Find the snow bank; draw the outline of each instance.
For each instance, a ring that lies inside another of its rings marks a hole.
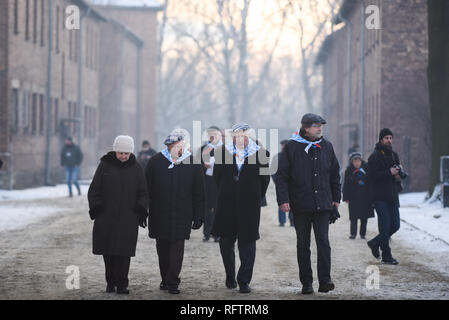
[[[17,200],[31,200],[40,199],[53,198],[68,197],[68,187],[64,184],[63,184],[52,187],[47,186],[22,190],[4,190],[0,189],[0,202],[6,200],[10,201]],[[80,185],[82,194],[87,194],[88,189],[89,185]],[[77,189],[73,186],[74,195],[77,195]]]

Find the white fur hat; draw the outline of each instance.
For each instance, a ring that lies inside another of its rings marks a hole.
[[[120,135],[115,138],[113,145],[113,151],[118,152],[134,153],[134,141],[132,137],[124,135]]]

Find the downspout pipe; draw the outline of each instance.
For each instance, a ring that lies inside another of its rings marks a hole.
[[[44,184],[48,186],[53,184],[50,183],[50,160],[51,130],[51,107],[52,103],[51,94],[51,88],[52,64],[53,30],[53,19],[52,14],[53,4],[53,0],[49,0],[48,4],[49,22],[49,27],[48,36],[49,40],[48,47],[48,54],[47,77],[47,86],[46,90],[47,102],[47,119],[46,142],[45,165],[45,171]]]
[[[364,124],[365,118],[365,0],[360,0],[361,4],[360,14],[361,14],[361,49],[360,72],[360,107],[359,114],[360,136],[359,134],[360,140],[360,151],[363,156],[365,149],[365,122]]]

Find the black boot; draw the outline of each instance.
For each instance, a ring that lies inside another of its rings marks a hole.
[[[160,290],[161,290],[165,291],[169,289],[168,285],[167,285],[162,281],[160,284]]]
[[[237,282],[235,280],[231,279],[228,280],[227,278],[225,283],[227,288],[229,289],[233,289],[237,288]]]
[[[334,290],[335,286],[333,282],[331,281],[327,281],[329,282],[324,282],[319,284],[319,287],[318,292],[321,292],[326,293],[330,291]]]
[[[168,292],[171,294],[180,294],[180,291],[177,286],[175,287],[170,287],[168,288]]]
[[[304,294],[313,294],[314,292],[314,290],[312,284],[305,284],[307,285],[303,285],[301,293]]]
[[[380,254],[379,247],[375,247],[371,244],[369,243],[371,242],[367,242],[367,244],[371,250],[372,254],[376,259],[380,259]]]
[[[110,285],[108,284],[106,288],[106,293],[111,293],[115,292],[115,287],[114,285]]]
[[[127,295],[131,292],[126,288],[117,288],[117,289],[116,293],[118,294]]]
[[[251,289],[249,285],[247,284],[241,284],[240,287],[239,292],[242,293],[246,294],[251,292]]]

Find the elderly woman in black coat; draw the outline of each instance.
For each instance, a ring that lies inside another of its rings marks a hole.
[[[185,138],[185,134],[181,131],[174,131],[164,142],[167,147],[149,160],[145,171],[150,203],[148,228],[150,238],[155,238],[161,276],[162,280],[160,286],[160,290],[167,290],[171,294],[179,294],[180,275],[184,253],[185,240],[190,238],[191,229],[198,229],[202,226],[206,210],[205,182],[201,163],[194,164],[192,156]]]
[[[241,294],[252,292],[249,286],[252,276],[256,251],[256,242],[259,238],[259,229],[261,205],[270,181],[268,169],[269,165],[269,153],[248,136],[250,127],[246,124],[233,125],[233,140],[215,152],[216,161],[213,175],[218,189],[218,196],[216,214],[212,234],[220,237],[219,243],[226,274],[225,284],[229,289],[236,288],[238,282]],[[236,281],[235,276],[235,259],[234,246],[237,239],[241,264]],[[267,168],[264,175],[263,168]]]
[[[347,168],[345,174],[343,190],[343,201],[347,202],[349,206],[349,215],[351,223],[350,232],[350,239],[355,239],[357,232],[357,228],[358,220],[360,220],[360,237],[365,240],[367,223],[368,218],[374,217],[374,212],[370,197],[369,183],[367,175],[367,164],[363,161],[360,153],[355,152],[350,155],[350,164]]]
[[[134,155],[134,140],[128,136],[119,136],[114,141],[113,150],[102,157],[88,192],[89,209],[90,218],[94,220],[93,233],[93,254],[98,255],[103,255],[106,272],[107,292],[114,292],[117,287],[117,294],[129,294],[128,285],[128,276],[131,257],[135,256],[139,225],[145,229],[146,224],[148,205],[148,197],[144,174]]]

